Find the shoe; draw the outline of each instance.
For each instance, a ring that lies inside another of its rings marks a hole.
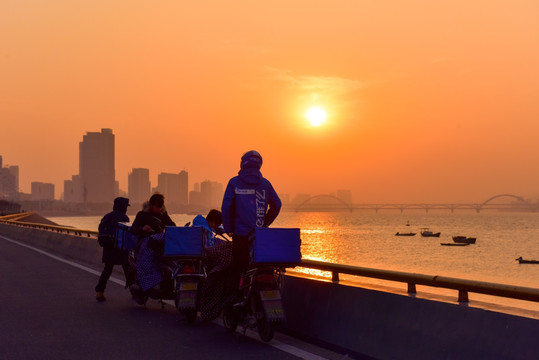
[[[96,295],[96,299],[98,302],[102,302],[106,301],[106,299],[104,295],[104,292],[97,292]]]

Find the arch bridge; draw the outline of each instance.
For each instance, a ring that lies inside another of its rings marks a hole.
[[[431,210],[448,210],[452,212],[456,210],[473,210],[478,213],[483,210],[488,210],[536,212],[539,208],[539,203],[534,204],[517,195],[509,194],[499,194],[491,197],[480,203],[387,203],[357,204],[349,203],[333,195],[327,194],[318,194],[310,197],[297,205],[292,205],[284,208],[298,212],[301,211],[347,211],[352,212],[355,210],[373,210],[377,212],[381,210],[398,210],[402,213],[406,210],[424,210],[428,213]],[[503,203],[493,202],[500,198],[510,198],[513,202]],[[325,199],[330,202],[319,202],[320,199]]]

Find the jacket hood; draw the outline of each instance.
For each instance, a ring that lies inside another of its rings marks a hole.
[[[113,210],[121,212],[125,214],[127,211],[127,207],[130,206],[129,201],[129,199],[122,197],[118,197],[114,199],[114,203]]]
[[[259,169],[255,168],[245,168],[247,169],[243,169],[238,172],[239,178],[244,182],[250,184],[258,184],[262,182],[263,177]]]

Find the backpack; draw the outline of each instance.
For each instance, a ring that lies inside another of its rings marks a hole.
[[[116,222],[112,213],[108,213],[102,218],[98,228],[99,232],[98,237],[98,242],[100,246],[106,248],[110,248],[114,247],[115,240]]]

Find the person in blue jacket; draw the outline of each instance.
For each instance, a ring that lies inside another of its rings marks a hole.
[[[211,209],[205,218],[199,214],[193,220],[193,226],[200,226],[204,228],[205,246],[210,247],[215,244],[215,234],[220,232],[220,227],[222,224],[222,216],[220,211],[215,209]]]
[[[281,201],[269,180],[263,177],[260,171],[262,164],[262,156],[256,151],[252,150],[247,152],[242,156],[238,176],[231,178],[225,191],[222,206],[222,218],[224,231],[233,237],[233,263],[237,271],[242,272],[247,269],[249,262],[249,244],[248,239],[251,232],[257,227],[267,227],[274,221],[280,212]]]

